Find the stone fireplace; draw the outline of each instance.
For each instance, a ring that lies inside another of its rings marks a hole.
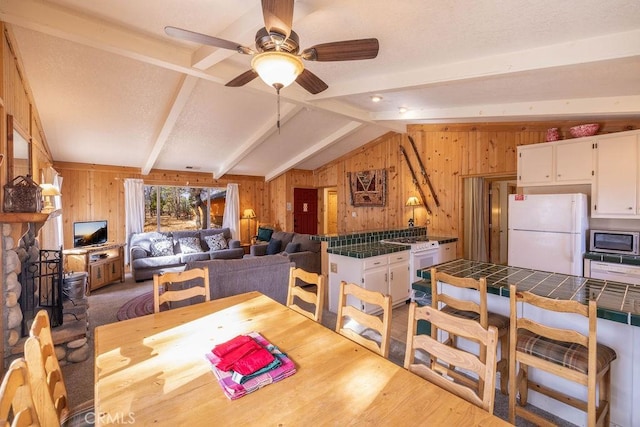
[[[24,342],[33,316],[40,309],[47,309],[52,320],[52,331],[56,353],[61,364],[84,361],[89,355],[88,333],[87,300],[83,293],[77,294],[72,298],[63,298],[63,286],[62,255],[61,250],[41,250],[37,238],[38,232],[48,218],[48,214],[34,213],[0,213],[2,274],[3,291],[2,320],[4,369],[8,366],[9,362],[23,353]]]

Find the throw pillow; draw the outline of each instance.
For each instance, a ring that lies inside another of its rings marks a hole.
[[[273,230],[271,229],[259,227],[258,230],[257,236],[257,240],[269,242],[273,233]]]
[[[285,250],[283,251],[289,254],[295,253],[300,251],[300,245],[299,243],[295,243],[291,242],[287,244]]]
[[[173,242],[168,239],[158,239],[156,240],[152,240],[150,246],[151,252],[151,256],[154,257],[173,255],[174,254],[173,249]]]
[[[268,255],[272,255],[280,253],[281,249],[281,240],[275,239],[271,239],[268,244],[266,251],[267,256]]]
[[[213,235],[209,236],[205,236],[205,241],[211,251],[226,249],[229,247],[223,233]]]
[[[184,237],[178,239],[179,244],[181,253],[185,254],[203,252],[200,242],[199,238],[195,237]]]

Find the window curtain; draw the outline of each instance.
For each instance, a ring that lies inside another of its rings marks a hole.
[[[145,210],[144,187],[144,181],[141,179],[124,179],[125,195],[125,236],[126,240],[125,257],[125,263],[129,264],[129,243],[130,239],[133,234],[142,232],[144,228]]]
[[[225,207],[223,217],[223,228],[229,228],[233,239],[241,240],[240,229],[240,219],[239,196],[238,184],[228,184],[227,186],[225,202]]]
[[[62,213],[60,213],[56,216],[48,220],[42,228],[42,236],[41,249],[59,250],[64,244]],[[53,167],[50,166],[41,170],[41,183],[47,183],[52,184],[57,188],[60,193],[62,192],[62,181],[63,179]],[[56,196],[52,196],[52,202],[55,211],[61,212],[62,206],[61,195]]]
[[[476,177],[465,179],[465,234],[465,258],[478,261],[486,262],[488,253],[487,246],[487,241],[485,233],[485,211],[484,207],[486,202],[484,187],[485,183],[483,178]]]

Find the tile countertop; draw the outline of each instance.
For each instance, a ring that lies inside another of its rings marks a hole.
[[[356,258],[365,258],[408,250],[410,249],[410,245],[406,244],[395,244],[376,242],[367,243],[326,248],[328,253]],[[457,241],[457,238],[436,236],[428,236],[429,240],[438,240],[439,244],[443,244]]]
[[[598,261],[612,263],[640,266],[640,256],[611,254],[607,253],[592,252],[588,252],[584,254],[584,258],[595,261]]]
[[[588,295],[596,299],[598,308],[598,317],[609,320],[640,327],[640,286],[622,283],[540,271],[468,260],[458,259],[437,266],[439,270],[458,277],[470,277],[475,278],[486,277],[489,293],[506,297],[510,296],[508,288],[510,284],[515,284],[518,290],[523,290],[551,298],[577,300],[585,303]],[[415,282],[414,289],[426,288],[430,290],[430,283],[426,281]],[[424,279],[430,280],[430,269],[422,269],[419,275]]]

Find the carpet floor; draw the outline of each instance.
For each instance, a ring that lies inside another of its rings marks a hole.
[[[137,283],[127,273],[125,282],[110,285],[93,292],[89,297],[89,338],[91,342],[91,355],[85,362],[65,365],[62,368],[69,395],[69,400],[72,407],[94,398],[94,357],[93,340],[95,327],[151,313],[153,312],[153,300],[152,296],[153,282],[149,281]],[[406,333],[407,305],[394,309],[392,316],[392,337],[390,347],[389,359],[400,366],[404,363]],[[495,415],[507,420],[508,412],[508,401],[506,396],[496,391],[495,410]],[[331,329],[335,329],[336,315],[326,310],[323,314],[323,325]],[[560,426],[570,427],[574,425],[529,405],[533,410],[544,414]],[[516,426],[529,426],[534,425],[522,420],[518,419]],[[369,334],[369,331],[360,331],[364,334]]]

